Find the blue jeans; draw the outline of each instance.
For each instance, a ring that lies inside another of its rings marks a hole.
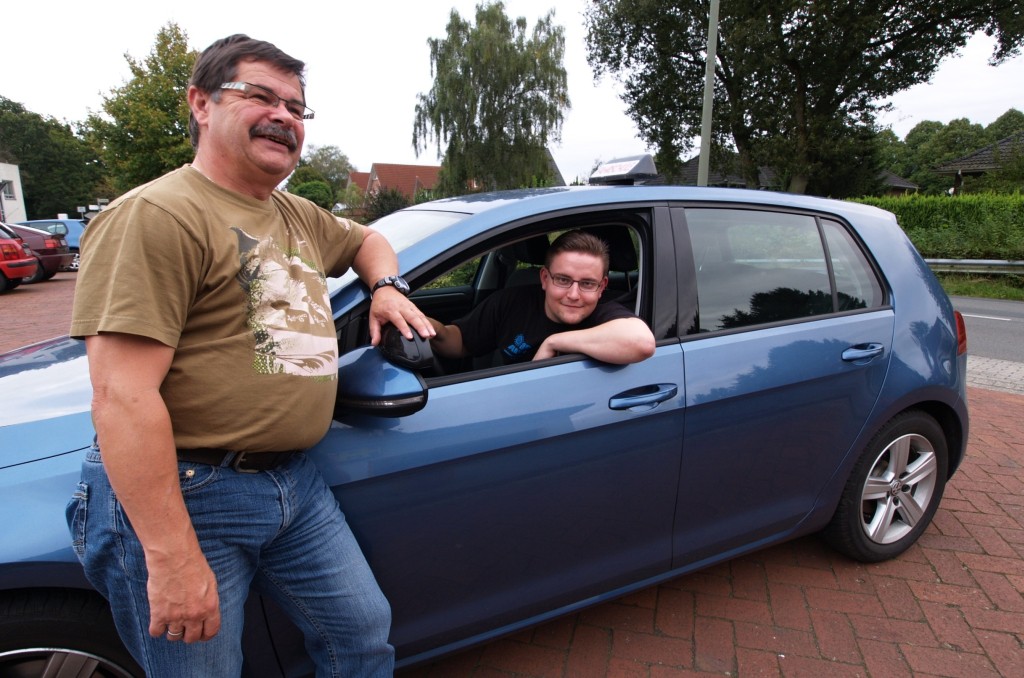
[[[146,566],[142,548],[111,488],[96,448],[87,454],[78,490],[66,510],[74,547],[90,581],[109,600],[121,639],[149,677],[202,678],[239,676],[242,669],[241,641],[244,604],[251,588],[273,599],[304,633],[306,650],[315,663],[318,677],[392,676],[395,653],[388,643],[391,611],[334,497],[315,465],[302,453],[275,470],[243,474],[228,468],[179,461],[179,478],[185,501],[202,549],[217,578],[222,627],[212,640],[187,644],[150,637]]]

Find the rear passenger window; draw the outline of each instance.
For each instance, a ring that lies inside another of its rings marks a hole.
[[[880,306],[885,302],[881,285],[864,255],[851,236],[839,223],[823,219],[822,224],[828,246],[836,283],[838,310],[842,311],[864,308],[874,308]]]
[[[686,220],[691,239],[696,274],[700,332],[710,332],[798,319],[881,304],[881,288],[856,244],[842,226],[835,222],[823,221],[819,230],[819,220],[809,215],[742,209],[686,209]],[[834,295],[829,276],[830,263],[835,272],[839,291]],[[823,231],[828,244],[828,251],[823,242]]]

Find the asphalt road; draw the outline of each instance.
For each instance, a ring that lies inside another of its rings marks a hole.
[[[1024,302],[961,297],[951,297],[954,307],[963,314],[967,330],[969,355],[987,358],[1024,363]]]

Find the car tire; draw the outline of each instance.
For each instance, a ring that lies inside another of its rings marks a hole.
[[[8,278],[1,273],[0,274],[0,294],[14,289],[21,284],[21,279],[14,279]]]
[[[49,276],[43,266],[42,260],[37,258],[37,267],[35,273],[31,276],[22,279],[22,283],[31,284],[42,282],[47,280],[52,276]]]
[[[894,417],[874,437],[859,458],[845,487],[835,514],[824,532],[825,539],[838,551],[858,561],[877,562],[895,557],[909,548],[925,530],[935,514],[947,480],[948,450],[944,432],[934,418],[920,411],[909,411]]]
[[[34,590],[7,594],[0,598],[0,676],[7,678],[34,678],[53,675],[70,675],[82,678],[144,678],[144,673],[124,647],[116,632],[108,605],[98,594],[76,591]]]

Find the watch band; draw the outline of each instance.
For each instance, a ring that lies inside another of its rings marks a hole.
[[[391,286],[407,297],[409,293],[409,287],[405,280],[400,276],[394,275],[392,276],[387,276],[377,281],[371,289],[371,295],[379,289],[386,286]]]

